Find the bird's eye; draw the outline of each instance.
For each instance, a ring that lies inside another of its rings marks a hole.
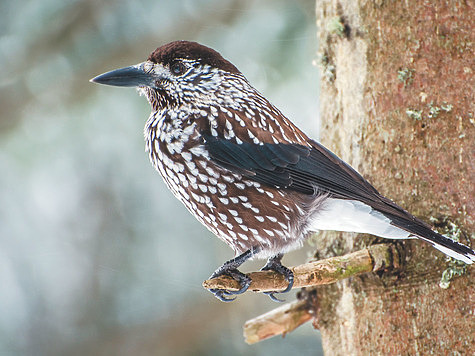
[[[176,75],[180,75],[184,73],[186,69],[186,67],[180,62],[175,62],[171,64],[170,69],[172,74]]]

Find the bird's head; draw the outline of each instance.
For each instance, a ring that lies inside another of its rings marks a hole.
[[[93,78],[90,82],[114,86],[137,87],[141,93],[145,94],[154,110],[158,110],[174,106],[188,105],[195,106],[198,102],[203,105],[203,101],[212,101],[215,92],[221,88],[224,79],[230,76],[235,77],[243,77],[238,69],[214,50],[195,42],[183,41],[175,41],[162,46],[151,53],[146,61],[135,65],[110,71]]]

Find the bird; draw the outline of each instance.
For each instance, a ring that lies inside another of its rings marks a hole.
[[[262,270],[271,270],[283,275],[289,285],[282,291],[265,292],[272,300],[281,301],[275,294],[289,292],[293,285],[294,273],[280,262],[285,253],[301,246],[309,234],[323,230],[347,231],[370,234],[389,239],[419,238],[449,256],[471,265],[475,259],[475,254],[472,249],[432,230],[430,226],[381,194],[353,168],[315,140],[311,139],[260,93],[233,64],[213,49],[195,42],[181,40],[164,44],[152,52],[144,62],[104,73],[89,80],[94,83],[122,87],[134,87],[146,97],[151,107],[151,113],[144,127],[145,146],[151,162],[175,197],[182,202],[192,215],[215,235],[231,247],[236,256],[214,271],[210,278],[226,275],[239,281],[240,290],[209,289],[221,301],[231,301],[248,289],[252,279],[237,269],[246,261],[253,258],[268,259]]]

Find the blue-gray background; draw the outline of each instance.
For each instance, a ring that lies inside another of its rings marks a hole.
[[[105,71],[143,61],[156,46],[178,39],[196,40],[214,48],[235,64],[261,92],[311,136],[318,137],[318,70],[312,63],[316,57],[316,32],[313,0],[268,0],[264,1],[202,0],[159,1],[146,0],[98,1],[88,0],[0,1],[0,351],[1,355],[318,355],[321,348],[318,334],[308,323],[283,339],[279,337],[249,347],[242,341],[243,322],[278,306],[266,297],[250,293],[242,296],[234,303],[221,303],[201,287],[201,283],[216,268],[232,256],[232,251],[198,223],[172,195],[151,166],[145,153],[142,130],[149,111],[148,103],[131,89],[103,87],[89,83],[88,79]],[[284,258],[286,264],[303,263],[311,247]],[[262,262],[244,265],[243,271],[259,269]],[[294,292],[285,297],[294,300]]]

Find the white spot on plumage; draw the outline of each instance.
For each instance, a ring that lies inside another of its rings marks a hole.
[[[209,167],[205,167],[206,172],[212,177],[217,178],[219,178],[219,174],[211,167],[207,166]]]
[[[185,188],[188,187],[189,184],[187,179],[185,175],[181,173],[178,173],[178,177],[179,179],[182,183]]]
[[[240,233],[238,233],[239,236],[242,240],[247,241],[248,239],[247,235]]]
[[[192,190],[191,195],[192,197],[195,201],[200,202],[201,198],[201,196],[200,196],[194,192]]]
[[[245,189],[245,185],[242,183],[235,183],[235,186],[240,189],[242,190]]]
[[[188,152],[185,151],[181,153],[181,154],[185,161],[190,162],[192,159],[192,154]]]
[[[263,239],[260,235],[256,234],[255,237],[256,240],[263,244],[267,245],[269,242],[267,239]]]
[[[247,249],[247,247],[243,241],[239,240],[237,240],[237,243],[242,247],[240,248]]]
[[[185,163],[190,171],[196,169],[196,165],[191,159],[193,158],[190,158],[190,161],[186,161]],[[192,157],[191,153],[190,156]]]
[[[244,221],[240,218],[236,216],[232,218],[234,218],[234,219],[238,224],[242,224],[243,222]]]
[[[208,176],[204,174],[200,173],[199,175],[198,173],[198,177],[200,181],[204,183],[208,182]]]
[[[259,213],[260,212],[258,208],[254,207],[251,207],[251,210],[255,213]]]
[[[265,218],[264,220],[264,217],[260,216],[256,216],[258,215],[254,216],[258,221],[263,222],[264,222]]]
[[[283,223],[279,222],[278,223],[283,229],[288,230],[289,228],[289,226]]]
[[[205,150],[203,146],[194,146],[189,149],[192,154],[196,156],[202,156],[207,159],[209,159],[209,153]]]
[[[234,177],[225,175],[221,175],[221,178],[227,182],[232,183],[236,180],[235,179]]]
[[[190,183],[191,184],[195,184],[197,180],[195,176],[192,175],[187,173],[186,175]]]
[[[275,236],[274,232],[270,230],[264,229],[263,230],[264,232],[270,236],[273,236],[271,237]]]

